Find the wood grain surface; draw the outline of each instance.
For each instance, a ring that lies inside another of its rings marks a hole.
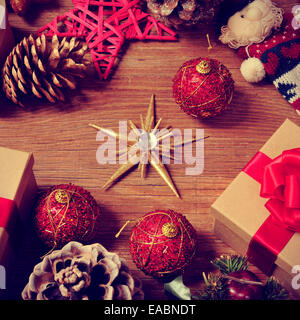
[[[232,249],[214,236],[213,229],[213,219],[210,214],[210,206],[257,151],[287,117],[300,125],[300,120],[291,106],[282,97],[273,85],[265,81],[256,85],[246,83],[239,71],[241,61],[234,51],[218,42],[214,27],[199,26],[179,31],[179,40],[175,42],[136,41],[128,44],[122,55],[119,65],[109,81],[100,81],[93,75],[82,81],[75,92],[69,94],[67,102],[53,105],[43,101],[33,102],[31,108],[24,110],[2,98],[0,112],[0,144],[6,147],[33,152],[35,160],[34,171],[39,187],[43,189],[52,185],[71,182],[89,190],[96,199],[102,210],[101,230],[95,240],[100,242],[109,250],[117,252],[127,260],[134,275],[142,279],[146,299],[167,299],[162,284],[138,270],[132,261],[128,245],[131,226],[127,227],[117,240],[114,236],[127,219],[136,219],[153,209],[171,209],[183,213],[197,230],[198,247],[195,259],[184,275],[185,283],[196,290],[203,283],[202,272],[211,271],[210,260],[224,253],[233,253]],[[178,129],[191,128],[201,128],[209,138],[205,140],[205,170],[200,176],[185,176],[186,165],[169,164],[168,169],[182,197],[177,199],[154,170],[150,169],[146,180],[141,180],[138,171],[133,171],[106,192],[100,188],[119,165],[99,165],[96,160],[96,150],[102,143],[96,140],[96,131],[87,125],[92,122],[104,127],[118,130],[119,120],[132,120],[138,124],[140,113],[145,114],[151,94],[156,94],[156,118],[163,118],[162,127],[169,124]],[[218,59],[230,69],[235,83],[235,91],[230,110],[218,118],[202,121],[192,118],[181,111],[174,101],[172,95],[172,80],[179,67],[186,61],[200,56]],[[39,257],[46,252],[29,225],[14,268],[14,274],[5,293],[7,298],[20,299],[20,294],[34,265],[40,261]],[[48,5],[34,5],[25,19],[9,12],[9,20],[17,40],[37,29],[72,7],[71,0],[57,0]],[[294,1],[276,0],[286,11],[291,11]],[[206,36],[208,32],[214,49],[208,52]]]

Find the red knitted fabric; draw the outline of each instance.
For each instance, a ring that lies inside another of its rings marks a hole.
[[[100,209],[95,200],[88,191],[78,186],[70,184],[63,184],[61,185],[53,186],[40,196],[35,211],[34,223],[36,228],[37,233],[43,242],[50,247],[60,248],[65,244],[72,240],[82,242],[91,240],[96,233],[99,221]]]
[[[130,249],[133,260],[139,269],[152,276],[160,278],[181,273],[186,265],[190,263],[195,252],[196,244],[196,233],[194,229],[187,219],[182,215],[173,211],[163,211],[161,210],[148,213],[138,220],[132,231],[130,239]]]
[[[225,66],[215,59],[203,58],[198,58],[186,62],[180,67],[173,80],[173,96],[176,102],[184,112],[195,117],[206,118],[215,116],[225,111],[229,105],[232,99],[234,88],[234,82],[229,71]],[[209,65],[211,69],[207,74],[203,74],[197,71],[197,65],[205,60]]]

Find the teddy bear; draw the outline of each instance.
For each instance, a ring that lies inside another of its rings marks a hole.
[[[238,55],[244,59],[240,68],[241,73],[247,82],[257,83],[266,77],[271,80],[281,94],[296,110],[300,116],[300,65],[299,61],[300,55],[300,29],[293,27],[295,17],[292,13],[285,13],[270,0],[255,0],[249,2],[240,10],[232,15],[225,26],[222,26],[219,40],[230,47],[237,50]]]

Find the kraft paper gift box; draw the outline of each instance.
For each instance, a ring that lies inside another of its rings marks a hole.
[[[10,264],[13,260],[17,251],[18,242],[22,231],[28,222],[31,215],[36,195],[37,187],[33,171],[33,167],[34,159],[32,154],[30,153],[0,147],[0,264],[6,268],[6,272],[9,272]]]
[[[289,291],[292,297],[300,298],[300,280],[296,281],[299,277],[295,272],[300,269],[300,233],[285,227],[283,231],[278,231],[277,227],[279,228],[277,219],[270,218],[272,207],[268,205],[273,202],[281,208],[282,203],[281,200],[275,199],[270,200],[261,195],[262,182],[265,186],[268,183],[258,180],[265,176],[268,179],[272,176],[265,172],[264,165],[259,166],[255,164],[257,156],[261,155],[262,162],[267,161],[267,164],[287,150],[295,151],[300,156],[300,144],[300,128],[291,121],[287,119],[258,152],[214,203],[211,208],[211,212],[215,219],[215,224],[214,228],[216,236],[221,239],[239,253],[248,255],[250,261],[255,264],[267,274],[276,277]],[[300,189],[299,187],[293,201],[300,203]],[[300,175],[294,179],[294,183],[300,187]],[[279,158],[288,161],[289,157],[284,156]],[[260,175],[260,178],[253,177],[251,173]],[[290,192],[287,187],[284,188],[286,194]],[[267,227],[266,226],[271,220],[272,224]],[[279,188],[279,194],[284,189]],[[291,171],[296,170],[292,165]],[[290,208],[287,210],[294,210],[294,208]],[[268,237],[270,238],[271,244],[270,245]],[[287,181],[289,177],[283,179]]]
[[[2,67],[3,63],[4,65],[5,60],[8,55],[14,44],[14,37],[8,21],[7,14],[7,9],[5,0],[0,0],[0,66]]]

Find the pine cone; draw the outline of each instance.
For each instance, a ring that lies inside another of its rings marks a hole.
[[[23,300],[140,300],[144,297],[140,281],[132,277],[124,260],[119,258],[117,254],[107,251],[104,247],[97,243],[84,246],[80,242],[71,241],[60,250],[56,250],[44,257],[43,261],[36,265],[22,293]]]
[[[82,78],[89,62],[84,59],[88,49],[87,45],[74,37],[70,39],[64,38],[60,39],[55,35],[49,40],[43,35],[35,39],[31,34],[29,37],[25,37],[20,43],[15,46],[7,58],[2,71],[3,77],[3,89],[8,99],[23,107],[23,101],[25,96],[30,95],[40,98],[44,98],[53,103],[57,101],[64,101],[64,96],[61,88],[76,89],[76,77]]]
[[[224,0],[158,0],[147,0],[147,6],[152,16],[168,26],[178,27],[180,25],[193,25],[197,23],[207,23],[213,21],[218,12],[220,5]]]

